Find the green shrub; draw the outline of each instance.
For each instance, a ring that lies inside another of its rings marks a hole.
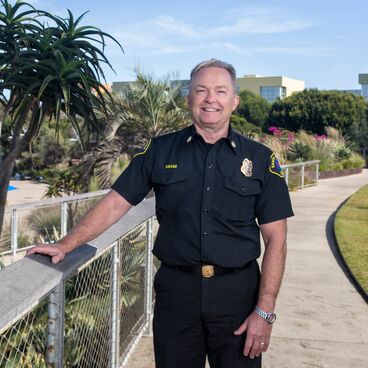
[[[60,229],[61,217],[60,210],[58,206],[53,206],[53,207],[34,209],[27,219],[28,221],[29,227],[34,233],[36,235],[37,241],[41,241],[52,242],[57,240],[56,232]]]
[[[9,222],[7,222],[3,224],[3,229],[0,240],[0,254],[3,252],[9,251],[11,248],[11,226]],[[22,221],[20,221],[18,225],[18,230],[17,243],[18,249],[21,248],[31,245],[32,245],[33,241],[32,237],[27,233],[23,230],[26,228],[26,224]]]
[[[354,153],[350,159],[353,165],[352,167],[355,168],[364,168],[366,163],[364,159],[360,154]]]
[[[252,138],[253,137],[259,134],[261,129],[257,126],[249,122],[243,117],[236,115],[232,115],[230,120],[233,128],[239,132],[243,135],[247,136]]]
[[[328,170],[337,171],[343,170],[344,168],[342,162],[334,162],[336,163],[332,163],[329,167]]]
[[[308,145],[301,141],[296,140],[290,147],[288,153],[288,159],[292,161],[307,161],[313,159],[312,148]]]
[[[350,158],[352,154],[352,152],[348,147],[344,146],[342,146],[337,149],[335,153],[335,158],[338,160],[346,160]]]

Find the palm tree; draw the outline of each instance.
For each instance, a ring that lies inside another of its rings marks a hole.
[[[36,136],[42,124],[48,119],[55,118],[57,129],[61,114],[65,114],[77,132],[81,131],[80,118],[88,132],[98,129],[95,109],[105,110],[107,101],[112,97],[101,81],[104,77],[102,64],[112,67],[104,54],[105,40],[110,38],[121,47],[118,41],[108,34],[93,26],[80,26],[84,14],[76,19],[68,9],[68,17],[64,18],[36,9],[27,3],[18,0],[13,6],[6,0],[1,0],[2,9],[0,13],[0,100],[5,107],[2,119],[10,118],[13,129],[13,134],[9,149],[0,165],[0,230],[2,225],[8,185],[16,159],[29,145]],[[24,128],[26,133],[21,135]]]
[[[81,171],[86,182],[94,172],[98,178],[101,189],[109,188],[111,184],[111,172],[113,165],[122,153],[133,154],[138,148],[146,145],[150,138],[174,131],[187,126],[190,122],[189,114],[185,106],[185,100],[181,93],[181,84],[172,85],[167,77],[161,80],[155,80],[151,77],[137,70],[137,80],[127,85],[122,95],[114,94],[112,101],[107,104],[107,111],[97,111],[96,113],[102,126],[105,126],[104,140],[101,140],[97,146],[85,155],[82,161]]]
[[[142,141],[147,141],[151,138],[179,129],[189,124],[190,120],[188,112],[185,106],[185,101],[181,93],[181,84],[171,85],[168,77],[161,80],[155,80],[151,77],[137,70],[137,79],[134,83],[130,83],[124,92],[120,101],[120,108],[122,125],[126,133],[134,132],[135,135],[139,135]]]

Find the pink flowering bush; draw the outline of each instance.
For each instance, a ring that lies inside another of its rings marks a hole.
[[[259,138],[258,141],[269,147],[277,156],[282,164],[295,162],[299,162],[313,160],[320,160],[320,166],[321,170],[330,170],[341,166],[341,168],[357,167],[359,165],[364,166],[364,161],[360,156],[354,153],[347,147],[347,143],[338,130],[330,127],[326,128],[326,134],[319,135],[317,134],[309,134],[302,130],[296,133],[276,126],[272,126],[268,129],[270,133]]]

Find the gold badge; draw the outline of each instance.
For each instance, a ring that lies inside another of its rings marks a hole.
[[[244,176],[249,177],[253,176],[252,175],[252,170],[253,166],[252,161],[246,158],[245,158],[242,163],[241,169],[240,169]]]

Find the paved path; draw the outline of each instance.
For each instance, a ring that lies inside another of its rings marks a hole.
[[[29,202],[33,202],[41,200],[47,189],[48,185],[27,180],[28,181],[19,181],[13,180],[9,182],[11,185],[17,188],[17,189],[8,192],[7,201],[7,206],[26,203]]]
[[[334,255],[335,251],[332,233],[333,214],[342,202],[358,189],[368,183],[368,169],[361,174],[335,179],[321,180],[318,186],[304,189],[291,194],[296,216],[289,220],[288,255],[285,275],[277,306],[278,319],[274,326],[270,350],[264,355],[264,368],[346,368],[351,367],[368,368],[368,307],[347,278]],[[126,366],[130,368],[153,368],[152,338],[143,336]]]

